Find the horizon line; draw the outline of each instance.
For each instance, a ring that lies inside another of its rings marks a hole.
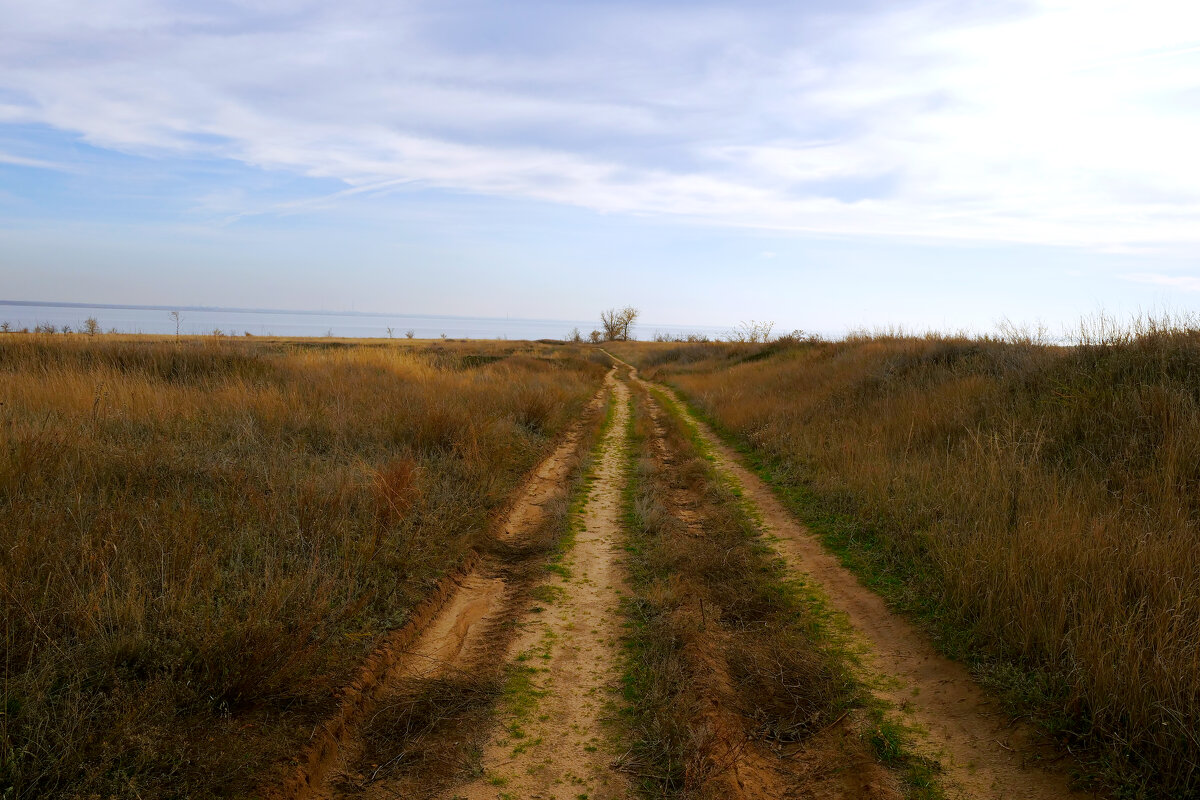
[[[315,309],[286,309],[231,307],[219,306],[110,303],[88,303],[68,301],[17,300],[0,299],[0,305],[32,307],[40,306],[58,308],[84,308],[178,312],[192,311],[273,314],[292,314],[316,316],[406,317],[441,319],[567,323],[574,324],[591,321],[552,318],[506,317],[492,316],[360,311],[342,311]],[[707,329],[730,328],[726,325],[665,323],[641,323],[642,326],[652,328],[656,325],[666,327]]]

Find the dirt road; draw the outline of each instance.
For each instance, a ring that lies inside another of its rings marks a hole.
[[[630,389],[613,371],[605,381],[616,402],[613,422],[598,445],[586,496],[566,541],[546,540],[547,508],[563,500],[572,468],[580,456],[582,434],[577,430],[536,470],[497,534],[496,547],[468,561],[435,590],[404,629],[396,632],[376,651],[344,693],[338,714],[314,733],[313,742],[283,786],[265,793],[272,798],[413,797],[476,800],[499,798],[616,799],[637,794],[627,778],[613,767],[624,747],[610,721],[616,717],[616,689],[620,679],[622,503]],[[1010,721],[959,665],[938,655],[921,632],[889,610],[790,516],[768,487],[700,421],[693,419],[721,471],[734,479],[787,563],[822,589],[832,607],[843,612],[868,654],[862,677],[909,722],[925,732],[926,753],[944,765],[947,793],[963,800],[1043,800],[1072,797],[1063,768],[1028,764],[1035,754],[1028,728]],[[727,797],[775,797],[787,785],[787,797],[893,797],[888,777],[861,755],[861,742],[849,725],[835,727],[804,751],[789,754],[785,770],[773,755],[746,738],[738,752]],[[680,520],[689,528],[697,526],[688,497],[669,499]],[[710,713],[730,731],[742,724],[717,702]],[[669,469],[672,456],[655,440],[659,461]],[[667,396],[687,415],[687,409],[668,389]],[[597,414],[603,399],[599,395],[590,411]]]
[[[791,568],[810,577],[822,589],[832,607],[846,614],[849,622],[867,648],[869,669],[878,674],[865,676],[875,685],[877,694],[889,700],[906,719],[925,732],[929,752],[945,769],[944,781],[949,795],[964,800],[1039,800],[1091,796],[1071,791],[1064,768],[1056,765],[1038,766],[1029,762],[1037,756],[1032,732],[1026,725],[1013,723],[994,702],[987,698],[962,665],[938,655],[922,632],[888,609],[881,597],[860,584],[782,505],[763,480],[741,464],[737,454],[701,421],[695,418],[668,387],[659,387],[691,419],[716,458],[717,467],[739,483],[749,504],[760,514],[766,533],[777,538],[776,546]]]
[[[610,765],[621,752],[608,721],[615,716],[614,696],[620,677],[618,662],[621,576],[619,564],[624,451],[629,411],[629,390],[623,382],[614,383],[616,406],[614,420],[603,442],[579,528],[558,569],[533,592],[540,604],[522,622],[523,631],[511,649],[508,682],[497,725],[483,752],[483,774],[470,784],[453,788],[443,796],[490,800],[498,797],[608,800],[633,796],[628,780]]]
[[[569,474],[580,456],[581,432],[575,429],[533,474],[498,531],[494,550],[472,559],[441,583],[404,629],[396,632],[367,660],[355,681],[344,690],[339,713],[314,734],[313,742],[283,786],[263,792],[270,797],[291,799],[429,797],[494,798],[500,795],[541,798],[625,798],[632,794],[622,775],[610,767],[619,752],[602,720],[614,714],[609,695],[618,682],[619,580],[617,565],[623,447],[629,390],[609,372],[603,393],[615,396],[615,418],[600,446],[586,501],[572,541],[559,544],[543,530],[551,504],[565,502]],[[588,413],[599,414],[604,398],[598,394]],[[557,561],[545,555],[564,545],[568,547]]]
[[[544,575],[544,551],[554,543],[542,540],[553,503],[563,503],[572,470],[583,456],[584,423],[582,419],[532,474],[497,531],[492,550],[472,556],[442,580],[405,626],[390,635],[368,658],[353,681],[342,690],[337,713],[314,732],[311,741],[281,785],[264,789],[262,795],[275,800],[310,800],[345,797],[432,797],[440,786],[459,780],[465,756],[490,712],[505,653],[517,637],[517,622],[529,612],[530,586]],[[585,419],[598,416],[616,383],[612,371],[584,413]]]
[[[696,753],[692,773],[699,796],[738,800],[786,798],[793,800],[898,800],[904,796],[899,776],[877,762],[863,734],[868,724],[862,709],[850,711],[812,735],[785,745],[761,734],[762,717],[747,713],[747,703],[730,669],[729,652],[755,645],[751,628],[724,627],[721,607],[710,608],[711,624],[705,614],[700,586],[692,583],[689,595],[675,615],[676,633],[686,642],[679,654],[693,666],[692,696],[702,698],[697,706],[698,714],[692,720]],[[678,521],[682,538],[695,541],[688,549],[701,550],[701,541],[712,538],[723,523],[713,516],[726,501],[693,479],[672,480],[680,473],[687,476],[691,457],[666,431],[671,425],[656,399],[645,392],[639,392],[651,424],[647,451],[650,465],[643,479],[656,485],[655,508]],[[799,672],[789,672],[796,689],[806,682]],[[737,561],[746,554],[726,550],[725,557]],[[772,674],[787,667],[777,664],[769,670]],[[657,524],[658,537],[669,527]],[[684,621],[690,613],[691,625]]]

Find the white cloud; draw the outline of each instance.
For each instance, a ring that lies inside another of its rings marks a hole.
[[[789,5],[748,10],[583,8],[505,31],[469,30],[472,12],[411,2],[382,10],[365,3],[300,7],[274,2],[236,20],[163,0],[97,4],[62,0],[52,4],[3,3],[9,47],[0,54],[0,86],[30,99],[0,104],[0,122],[50,124],[104,147],[154,155],[212,156],[344,181],[350,188],[403,183],[585,206],[602,212],[673,215],[714,223],[828,233],[1045,243],[1112,251],[1153,245],[1192,249],[1200,245],[1200,41],[1200,7],[1178,0],[1045,0],[980,18],[924,3],[860,16],[798,16]],[[336,196],[281,204],[282,213],[338,200]]]

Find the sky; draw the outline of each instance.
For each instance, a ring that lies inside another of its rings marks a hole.
[[[651,323],[713,325],[772,319],[778,329],[835,332],[865,326],[989,330],[1001,319],[1063,325],[1101,310],[1118,315],[1154,308],[1189,310],[1200,304],[1200,4],[1178,0],[1097,0],[686,2],[396,1],[0,0],[0,299],[589,319],[608,306],[634,304]]]

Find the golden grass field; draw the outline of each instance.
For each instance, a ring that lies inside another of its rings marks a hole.
[[[941,337],[861,336],[838,342],[778,342],[766,345],[629,343],[612,348],[649,376],[671,383],[750,454],[797,511],[865,579],[897,605],[922,617],[944,650],[970,661],[979,679],[1006,697],[1018,713],[1035,715],[1054,738],[1083,758],[1083,767],[1127,796],[1195,797],[1200,786],[1200,534],[1200,332],[1149,321],[1129,330],[1086,328],[1077,346],[1053,346],[1032,341]]]
[[[260,774],[300,745],[332,707],[334,691],[382,634],[399,626],[436,581],[485,533],[513,493],[599,386],[608,359],[578,348],[507,342],[363,342],[11,335],[0,337],[0,607],[4,616],[3,701],[0,718],[0,797],[224,797],[249,791]]]
[[[611,362],[598,348],[550,343],[8,334],[0,337],[0,596],[4,624],[0,751],[0,798],[249,796],[287,770],[364,659],[468,553],[482,548],[532,469],[552,451],[597,391]],[[1087,327],[1070,347],[1023,337],[864,335],[833,342],[788,337],[769,343],[615,342],[604,346],[676,390],[743,453],[783,501],[861,580],[920,623],[941,650],[961,660],[1016,715],[1034,719],[1088,784],[1121,798],[1200,796],[1200,336],[1194,326],[1144,321],[1131,328]],[[711,470],[699,440],[672,410],[651,425],[647,393],[636,390],[625,488],[628,545],[622,565],[632,579],[626,649],[641,659],[627,666],[625,723],[632,750],[660,777],[642,784],[679,797],[723,786],[694,724],[706,693],[728,694],[726,730],[800,743],[864,701],[798,596],[787,601],[790,576],[769,554],[743,498]],[[728,665],[729,688],[675,685],[663,676],[704,673],[712,658]],[[736,610],[760,599],[766,610],[744,625]],[[480,706],[479,726],[496,715]]]

